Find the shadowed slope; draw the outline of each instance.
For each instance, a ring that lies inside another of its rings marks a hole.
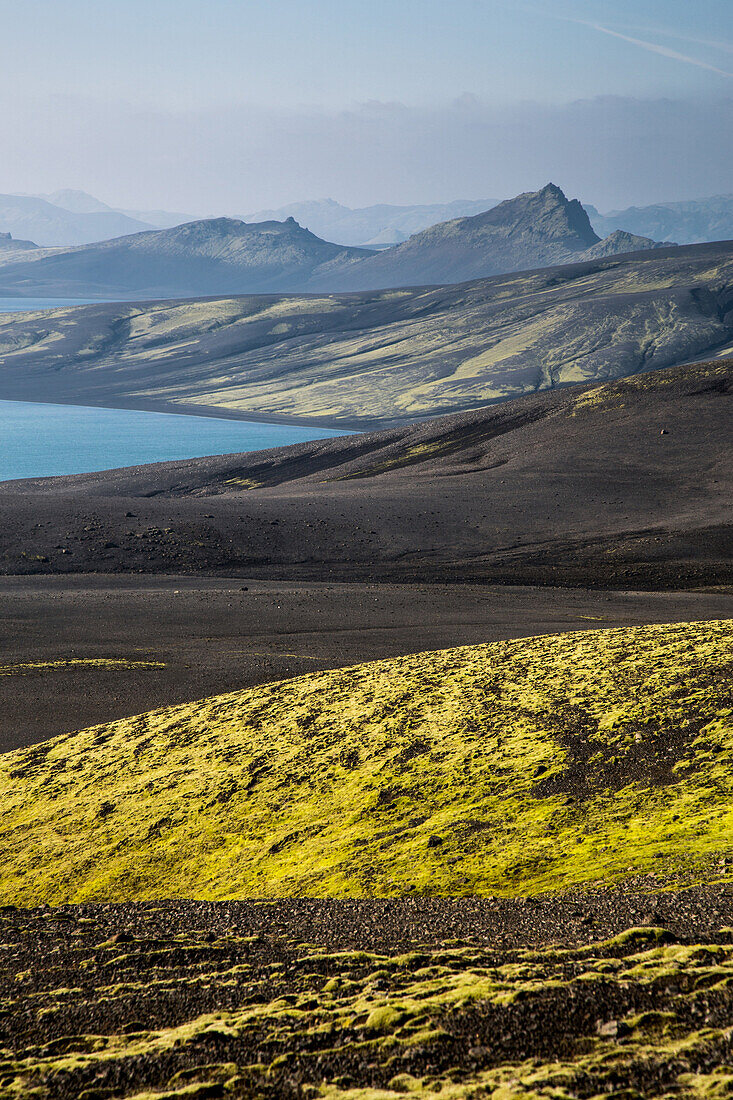
[[[733,620],[543,637],[418,655],[312,675],[150,713],[0,757],[0,884],[5,900],[22,903],[188,897],[213,898],[292,896],[517,895],[651,873],[695,881],[716,879],[731,848],[733,777],[730,678],[733,667]]]
[[[541,394],[477,411],[377,433],[320,441],[267,452],[201,459],[71,477],[3,483],[0,492],[4,520],[0,533],[0,569],[6,573],[108,571],[215,572],[273,579],[466,581],[619,587],[680,588],[733,582],[731,424],[732,361],[722,361],[645,374],[600,386]]]

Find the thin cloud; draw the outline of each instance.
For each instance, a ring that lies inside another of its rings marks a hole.
[[[709,71],[724,77],[733,78],[733,72],[726,70],[697,58],[656,43],[617,31],[602,24],[569,16],[561,15],[534,4],[520,2],[519,7],[528,13],[542,16],[559,21],[587,27],[605,35],[616,38],[650,52]],[[702,39],[667,31],[643,28],[655,33],[681,41],[716,48],[729,53],[733,53],[733,44]]]
[[[622,40],[645,50],[668,58],[692,65],[728,78],[733,78],[733,73],[710,64],[702,60],[655,43],[616,31],[604,25],[584,20],[566,18],[565,21],[588,27],[606,35]]]
[[[684,42],[690,45],[699,45],[722,52],[733,54],[733,43],[717,40],[707,39],[671,31],[663,28],[636,25],[631,28],[646,33],[650,33]]]

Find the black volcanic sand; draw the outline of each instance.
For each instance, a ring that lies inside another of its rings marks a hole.
[[[162,706],[327,668],[409,653],[530,635],[659,622],[707,620],[731,615],[732,592],[625,592],[489,586],[305,584],[182,577],[80,576],[0,578],[0,751],[28,745],[59,734]],[[47,663],[101,659],[162,663],[164,667],[119,668],[79,664],[48,667]]]
[[[159,902],[0,910],[0,998],[0,1097],[35,1096],[56,1100],[101,1100],[134,1095],[261,1098],[333,1096],[361,1086],[403,1093],[470,1095],[479,1084],[488,1096],[501,1083],[512,1089],[500,1095],[649,1096],[727,1096],[733,1058],[729,1025],[733,1008],[733,893],[715,886],[668,894],[648,880],[623,893],[607,891],[524,901],[414,899],[399,901]]]
[[[239,576],[267,580],[529,584],[640,589],[683,589],[733,583],[733,464],[731,454],[733,359],[658,371],[591,388],[571,387],[421,424],[365,435],[331,439],[263,452],[159,464],[88,475],[9,482],[0,485],[0,573],[25,575],[91,572]]]

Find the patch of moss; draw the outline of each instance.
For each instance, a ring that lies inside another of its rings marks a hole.
[[[0,757],[0,887],[7,902],[25,903],[172,897],[228,898],[290,896],[521,895],[652,874],[689,882],[733,878],[728,856],[733,848],[733,621],[720,621],[548,636],[421,654],[309,675],[110,723]]]
[[[161,662],[108,658],[71,658],[61,660],[41,662],[25,662],[6,665],[0,665],[0,676],[11,676],[38,673],[67,671],[85,668],[103,668],[112,670],[155,669],[165,668],[165,664]]]

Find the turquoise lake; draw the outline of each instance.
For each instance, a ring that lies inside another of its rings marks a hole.
[[[29,402],[0,401],[0,480],[80,473],[155,462],[258,450],[347,434],[341,431],[219,418]],[[83,299],[0,298],[0,314],[87,304]]]
[[[260,423],[195,416],[0,400],[0,480],[78,473],[162,461],[257,450],[347,434],[321,428]]]

